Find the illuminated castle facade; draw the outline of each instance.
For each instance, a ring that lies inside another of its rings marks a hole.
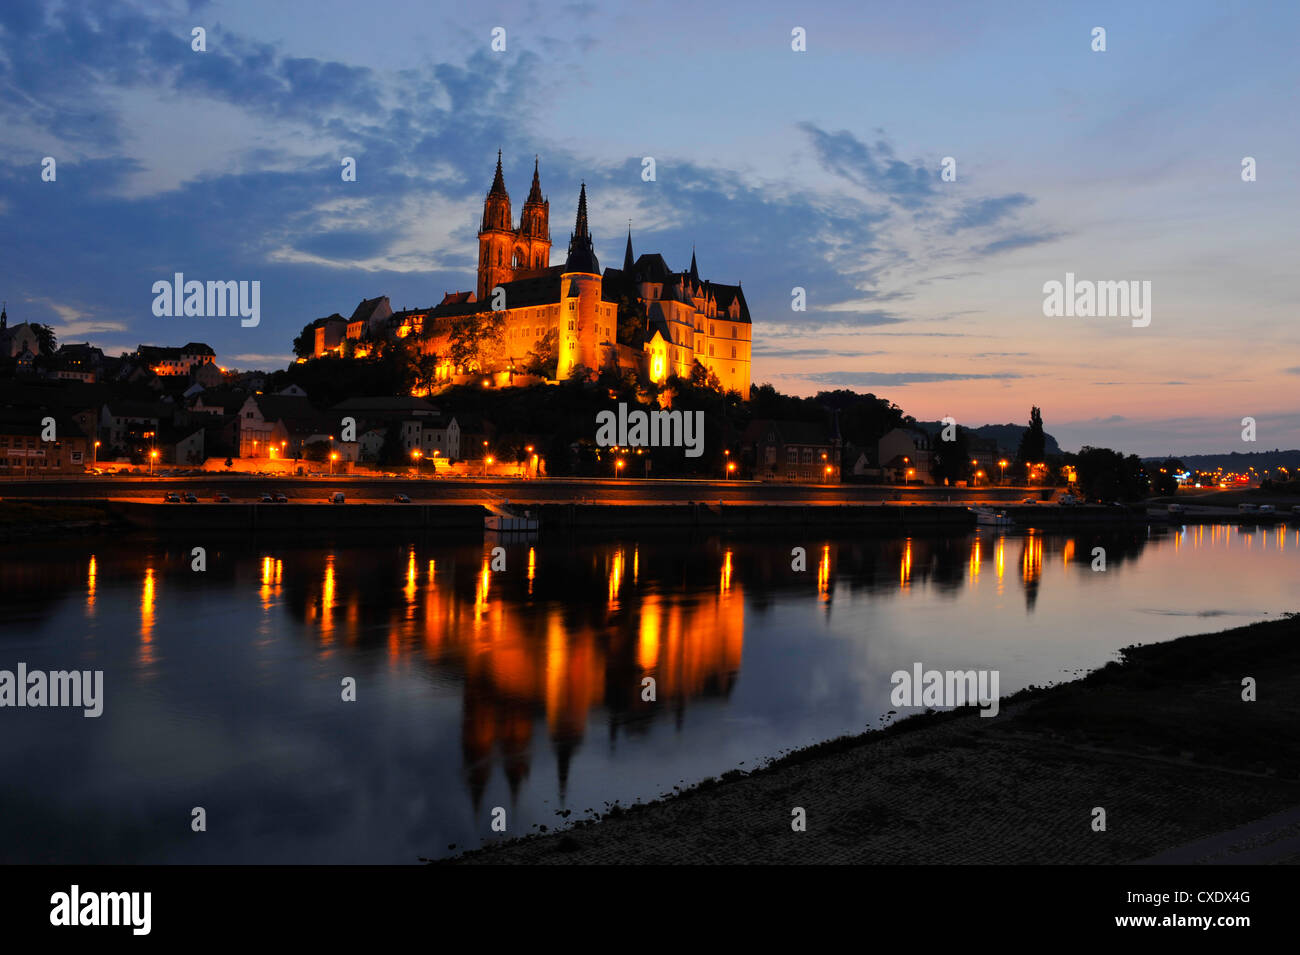
[[[511,382],[554,331],[557,379],[566,379],[577,369],[634,368],[658,383],[673,375],[689,377],[697,361],[716,377],[723,390],[736,390],[748,399],[751,377],[752,323],[741,287],[700,280],[693,252],[689,270],[674,272],[657,252],[634,258],[629,230],[622,269],[600,267],[589,228],[585,184],[580,189],[575,223],[563,265],[552,265],[548,199],[542,195],[538,164],[516,228],[499,154],[494,179],[485,199],[480,229],[476,291],[448,292],[436,307],[388,313],[386,302],[382,312],[385,332],[396,337],[419,336],[421,351],[446,358],[437,369],[438,382],[499,369],[454,366],[449,357],[450,335],[459,322],[503,318],[502,384]],[[332,340],[321,335],[316,355],[343,350],[346,338],[357,338],[358,354],[365,354],[364,338],[375,334],[375,321],[353,321]],[[620,300],[625,303],[626,321],[640,326],[619,342],[618,314]]]

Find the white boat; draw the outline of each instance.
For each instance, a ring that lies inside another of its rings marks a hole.
[[[976,514],[977,524],[993,526],[1011,526],[1014,522],[1005,510],[996,510],[986,507],[969,508]]]

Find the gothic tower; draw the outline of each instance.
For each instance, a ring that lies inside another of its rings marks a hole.
[[[535,156],[534,174],[530,191],[522,210],[517,249],[522,252],[522,269],[531,271],[548,268],[551,242],[549,230],[549,201],[543,197],[539,181],[538,160]]]
[[[589,230],[584,182],[581,188],[575,228],[570,241],[568,255],[561,277],[561,314],[559,332],[559,356],[557,376],[564,379],[579,364],[598,371],[601,364],[597,326],[601,295],[602,277]]]
[[[536,160],[531,190],[523,207],[519,230],[514,229],[509,196],[504,183],[500,150],[495,176],[485,201],[480,230],[477,297],[478,302],[491,302],[491,289],[527,273],[548,267],[551,242],[549,232],[549,202],[541,193],[538,168]]]
[[[511,279],[510,261],[513,250],[515,236],[508,192],[504,186],[500,149],[494,179],[485,201],[480,230],[478,234],[480,250],[478,277],[477,300],[481,302],[487,301],[493,287]]]

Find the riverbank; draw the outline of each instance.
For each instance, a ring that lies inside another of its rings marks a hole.
[[[100,533],[122,529],[127,523],[111,512],[107,502],[15,501],[0,501],[0,543],[37,538],[52,538]]]
[[[641,863],[931,863],[1134,863],[1183,847],[1182,861],[1230,861],[1238,851],[1260,856],[1261,833],[1252,832],[1239,847],[1229,836],[1202,850],[1196,842],[1300,805],[1300,616],[1123,650],[1122,659],[1069,684],[1024,691],[1005,700],[999,716],[988,720],[971,711],[925,714],[880,731],[835,740],[791,753],[753,772],[733,771],[678,794],[576,823],[568,830],[504,842],[442,862],[455,864]],[[1300,845],[1284,833],[1269,861],[1300,862]],[[1241,701],[1244,677],[1257,680],[1257,702]],[[806,811],[807,831],[792,831],[792,809]],[[1106,831],[1092,829],[1097,807],[1105,810]]]

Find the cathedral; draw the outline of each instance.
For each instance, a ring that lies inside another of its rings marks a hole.
[[[418,334],[422,351],[446,358],[437,369],[437,381],[451,382],[464,375],[497,372],[496,368],[454,367],[448,354],[452,331],[460,322],[503,317],[501,385],[513,382],[519,370],[553,340],[557,378],[563,380],[579,367],[595,372],[608,368],[633,368],[658,383],[673,375],[689,378],[696,361],[715,376],[723,390],[737,390],[747,399],[751,381],[752,322],[741,287],[701,280],[693,251],[689,270],[674,272],[657,252],[634,258],[630,229],[621,269],[600,267],[589,228],[585,184],[580,189],[575,222],[563,264],[552,266],[548,199],[543,196],[536,159],[530,188],[516,228],[499,154],[494,177],[484,203],[480,225],[476,290],[446,293],[437,307],[391,312],[385,299],[368,299],[334,337],[317,332],[316,355],[341,349],[347,338],[357,338],[358,355],[365,352],[365,339],[380,330],[399,337]],[[619,301],[635,310],[638,329],[619,337],[618,316]]]

